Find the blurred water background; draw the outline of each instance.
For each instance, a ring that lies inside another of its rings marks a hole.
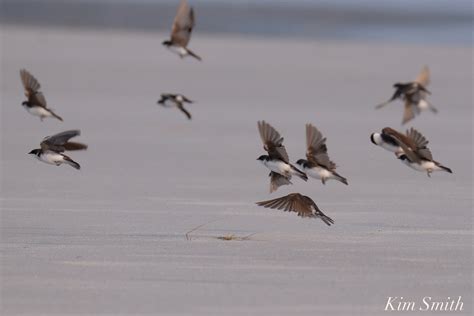
[[[469,0],[399,0],[390,1],[370,0],[259,0],[255,1],[241,0],[189,0],[196,10],[197,22],[196,33],[221,35],[226,34],[245,36],[284,37],[306,38],[310,40],[330,39],[339,40],[355,40],[464,45],[472,46],[473,16],[473,3]],[[179,1],[174,0],[4,0],[1,2],[0,19],[3,25],[49,26],[100,29],[114,29],[152,32],[169,30]]]

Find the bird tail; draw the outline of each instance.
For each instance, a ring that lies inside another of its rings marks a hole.
[[[63,155],[64,161],[66,163],[74,168],[78,170],[80,170],[80,165],[76,162],[74,161],[69,157],[65,155]]]
[[[389,102],[390,104],[392,100],[390,100],[383,103],[379,104],[375,107],[375,109],[379,109],[389,104]]]
[[[429,101],[428,103],[429,108],[433,113],[437,114],[435,113],[438,113],[437,107],[436,109]]]
[[[449,173],[453,173],[451,169],[442,165],[438,163],[439,164],[437,164],[439,168],[440,168],[444,171],[445,171]]]
[[[63,120],[60,116],[56,114],[51,110],[48,111],[50,112],[52,116],[61,121],[63,121]]]
[[[332,226],[330,225],[334,224],[334,220],[331,218],[323,214],[319,216],[322,221],[329,226]]]
[[[341,182],[346,185],[348,185],[348,183],[347,179],[343,177],[334,171],[333,172],[335,179]]]
[[[202,58],[200,57],[196,54],[190,50],[188,49],[186,49],[187,53],[193,57],[200,61],[202,61]]]
[[[291,167],[295,175],[296,175],[302,179],[302,180],[307,181],[308,179],[307,175],[303,172],[294,166],[290,164]]]

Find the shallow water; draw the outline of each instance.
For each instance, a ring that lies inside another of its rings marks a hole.
[[[318,0],[226,1],[205,1],[189,1],[195,7],[197,24],[194,33],[199,34],[235,35],[259,37],[296,38],[310,40],[355,40],[427,44],[460,44],[472,47],[473,14],[472,2],[467,0],[380,1],[374,0],[353,1],[349,0],[322,1]],[[0,21],[4,24],[22,26],[27,25],[119,30],[138,30],[152,32],[169,32],[178,1],[129,0],[113,1],[105,0],[99,1],[79,0],[67,1],[41,0],[29,0],[23,1],[3,0]]]

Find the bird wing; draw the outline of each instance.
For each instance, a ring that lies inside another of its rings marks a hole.
[[[415,116],[415,110],[414,108],[416,107],[410,99],[411,98],[405,98],[404,112],[402,121],[402,125],[413,119]]]
[[[181,46],[185,47],[189,44],[191,34],[195,24],[194,12],[192,8],[188,4],[186,0],[181,0],[177,13],[173,22],[171,34],[171,41]]]
[[[80,150],[84,150],[88,148],[88,145],[82,143],[76,142],[66,142],[63,146],[66,151],[73,151]]]
[[[36,78],[30,73],[25,69],[21,69],[20,74],[21,80],[25,91],[25,95],[32,104],[46,108],[47,104],[44,95],[39,90],[41,86]]]
[[[382,131],[382,133],[388,135],[402,148],[404,153],[409,157],[411,161],[415,161],[417,162],[419,161],[419,157],[415,154],[416,148],[416,144],[412,139],[401,133],[389,127],[385,127]]]
[[[268,153],[271,158],[279,159],[289,164],[289,158],[285,148],[282,144],[283,139],[277,131],[269,124],[264,121],[258,121],[258,128],[262,141],[264,145],[264,148]]]
[[[258,202],[256,204],[263,207],[281,210],[291,212],[297,212],[298,216],[305,217],[314,217],[313,211],[311,207],[313,205],[310,203],[308,203],[306,199],[304,199],[302,195],[298,193],[292,193],[282,197],[270,200]]]
[[[191,119],[191,115],[183,106],[181,102],[176,102],[176,104],[177,108],[183,112],[187,117],[189,119]]]
[[[270,174],[271,179],[270,180],[270,193],[271,193],[277,190],[280,186],[285,185],[289,185],[293,183],[286,177],[285,177],[282,175],[272,171]]]
[[[36,101],[31,101],[36,105],[38,105],[44,107],[42,108],[46,108],[47,106],[46,100],[42,92],[38,92],[34,94],[31,99]]]
[[[307,151],[306,156],[309,162],[317,164],[323,166],[328,169],[331,170],[335,169],[336,167],[335,163],[330,160],[327,153],[326,138],[323,137],[321,132],[315,127],[311,124],[306,124],[306,135]]]
[[[37,79],[30,73],[25,69],[21,69],[20,72],[20,76],[25,90],[27,91],[36,92],[40,89],[40,85]]]
[[[408,131],[407,129],[406,135],[408,138],[412,140],[415,145],[415,151],[420,157],[431,161],[433,160],[431,152],[427,145],[429,142],[422,134],[412,127]]]
[[[40,145],[43,150],[50,150],[58,152],[62,152],[66,150],[68,140],[76,136],[80,135],[80,130],[69,130],[50,136],[44,138]],[[78,144],[85,146],[85,145],[78,143],[71,143],[74,144],[69,147],[74,148]],[[80,148],[83,149],[85,148]]]
[[[399,87],[395,87],[395,89],[396,89],[391,98],[387,101],[377,105],[377,106],[374,108],[379,109],[389,104],[401,96],[403,92],[401,88]]]
[[[429,85],[430,81],[430,72],[428,66],[425,65],[421,70],[419,74],[414,81],[420,84],[424,87],[426,88]]]

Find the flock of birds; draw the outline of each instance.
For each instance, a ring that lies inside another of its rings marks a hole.
[[[336,164],[330,160],[327,151],[326,139],[318,129],[311,124],[306,124],[306,159],[299,159],[296,163],[300,169],[290,163],[287,152],[283,144],[283,137],[268,123],[262,121],[257,124],[261,138],[268,155],[263,155],[258,158],[270,171],[270,194],[281,186],[290,184],[292,175],[298,176],[301,180],[308,181],[308,176],[321,180],[324,185],[327,180],[333,179],[348,185],[348,180],[336,172]],[[372,143],[394,153],[401,162],[415,170],[427,173],[429,178],[434,171],[444,171],[452,174],[451,169],[434,160],[430,150],[427,146],[429,142],[422,134],[412,127],[404,134],[386,126],[380,133],[372,133],[370,139]],[[437,114],[436,108],[426,98],[430,93],[426,88],[430,81],[430,73],[428,67],[424,66],[416,79],[412,82],[394,84],[395,92],[389,100],[376,106],[377,110],[398,99],[404,101],[404,112],[402,125],[411,120],[422,111],[428,109]],[[322,212],[311,198],[297,193],[292,193],[286,196],[256,203],[261,206],[294,212],[303,217],[315,217],[319,218],[328,225],[334,224],[333,220]]]
[[[268,123],[264,121],[258,121],[258,130],[267,155],[262,155],[257,159],[270,170],[270,193],[276,191],[280,186],[292,184],[290,179],[294,175],[305,181],[310,177],[321,180],[323,184],[332,179],[348,185],[348,180],[336,172],[336,164],[329,158],[326,143],[326,139],[318,129],[312,124],[306,124],[306,158],[295,161],[299,168],[290,163],[289,157],[283,144],[283,137]],[[433,171],[443,171],[452,173],[451,169],[434,160],[430,150],[427,146],[428,142],[424,136],[414,128],[407,130],[405,134],[386,126],[380,133],[371,134],[370,139],[372,143],[394,153],[396,158],[408,166],[418,171],[426,172],[429,177]],[[426,65],[415,80],[411,82],[394,84],[395,92],[388,101],[376,106],[377,110],[398,99],[404,101],[404,112],[402,124],[407,123],[423,110],[428,109],[437,114],[436,108],[426,99],[430,93],[427,89],[430,79],[429,69]],[[40,144],[40,148],[28,152],[41,161],[58,166],[64,163],[80,170],[80,165],[63,152],[67,151],[86,150],[88,145],[82,143],[69,141],[80,134],[80,130],[69,130],[44,138]],[[162,44],[182,57],[191,56],[200,61],[203,60],[187,47],[195,24],[194,11],[188,4],[186,0],[181,0],[177,13],[173,22],[170,40],[166,40]],[[302,217],[319,218],[328,225],[334,224],[333,220],[322,212],[311,198],[297,193],[292,193],[282,197],[256,203],[260,206],[294,212]],[[20,75],[27,100],[21,103],[31,115],[38,116],[42,120],[49,117],[64,121],[61,117],[48,108],[45,97],[40,90],[40,85],[37,79],[26,70],[22,68]],[[184,108],[183,104],[193,102],[182,94],[162,94],[158,104],[168,107],[177,107],[191,120],[191,114]]]

